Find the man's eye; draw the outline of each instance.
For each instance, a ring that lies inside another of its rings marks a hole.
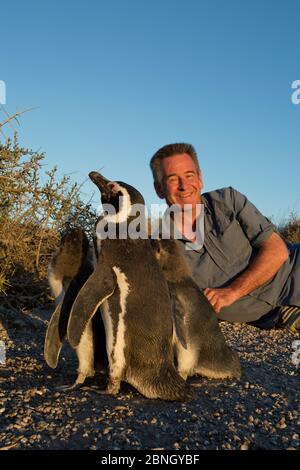
[[[192,179],[196,176],[195,175],[191,173],[192,174],[188,174],[187,177],[187,179]]]
[[[178,178],[176,177],[172,177],[168,178],[169,183],[172,183],[170,184],[175,183],[178,181]]]

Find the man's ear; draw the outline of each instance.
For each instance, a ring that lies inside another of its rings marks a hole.
[[[160,199],[165,199],[165,193],[161,184],[157,182],[154,182],[154,186],[156,193]]]

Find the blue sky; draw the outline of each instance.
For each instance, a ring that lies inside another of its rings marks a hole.
[[[300,105],[291,104],[292,82],[300,79],[300,4],[298,0],[281,1],[261,0],[241,1],[229,0],[141,1],[129,0],[43,1],[17,1],[1,3],[0,34],[0,79],[5,81],[7,89],[6,109],[10,112],[34,106],[40,108],[21,117],[20,139],[24,145],[45,151],[47,165],[58,165],[60,173],[70,174],[78,182],[85,180],[89,171],[101,169],[106,177],[125,181],[137,187],[143,194],[148,204],[159,202],[154,193],[148,160],[158,148],[167,143],[182,141],[190,142],[196,147],[203,173],[205,191],[231,185],[246,195],[265,215],[283,219],[290,211],[300,212]],[[84,198],[94,191],[93,183],[87,182],[83,187]]]

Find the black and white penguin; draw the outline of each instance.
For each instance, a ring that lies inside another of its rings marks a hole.
[[[124,229],[128,230],[129,225],[135,218],[133,204],[140,204],[144,211],[144,200],[140,193],[130,185],[120,182],[110,182],[97,172],[92,172],[88,175],[100,190],[102,204],[111,204],[117,213],[104,215],[98,223],[108,223],[115,229],[116,239],[98,237],[98,261],[95,270],[78,294],[71,311],[68,327],[68,339],[74,348],[78,347],[87,324],[100,306],[106,333],[106,343],[109,366],[109,379],[106,393],[111,394],[118,394],[121,381],[125,381],[134,387],[147,398],[158,398],[166,400],[183,400],[191,397],[190,392],[185,383],[176,370],[173,361],[172,331],[173,327],[169,291],[161,269],[154,255],[149,239],[140,237],[136,239],[118,236]]]
[[[76,228],[69,231],[62,237],[59,249],[53,255],[48,268],[48,278],[51,290],[55,298],[56,308],[49,322],[46,334],[44,346],[44,356],[47,363],[51,368],[56,368],[60,352],[66,337],[68,320],[73,303],[79,291],[94,270],[92,254],[86,234],[81,228]],[[94,376],[95,372],[95,359],[97,355],[98,366],[104,371],[107,366],[107,360],[105,344],[105,333],[101,313],[97,312],[92,321],[87,324],[78,347],[76,350],[79,364],[78,369],[78,375],[75,383],[71,386],[61,387],[66,390],[74,388],[82,384],[86,378]]]
[[[182,251],[183,249],[179,241],[173,239],[167,240],[152,240],[152,247],[163,271],[169,287],[173,307],[174,335],[175,333],[174,343],[175,355],[179,374],[185,379],[194,375],[200,375],[210,378],[222,379],[229,378],[239,378],[241,374],[240,362],[236,353],[229,348],[220,329],[215,312],[205,296],[194,281],[190,269]]]

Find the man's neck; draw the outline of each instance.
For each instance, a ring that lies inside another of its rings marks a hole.
[[[203,206],[202,201],[191,208],[187,206],[184,210],[184,208],[176,214],[173,218],[176,229],[182,234],[184,238],[191,241],[191,242],[195,242],[197,234],[197,220],[201,214]]]

